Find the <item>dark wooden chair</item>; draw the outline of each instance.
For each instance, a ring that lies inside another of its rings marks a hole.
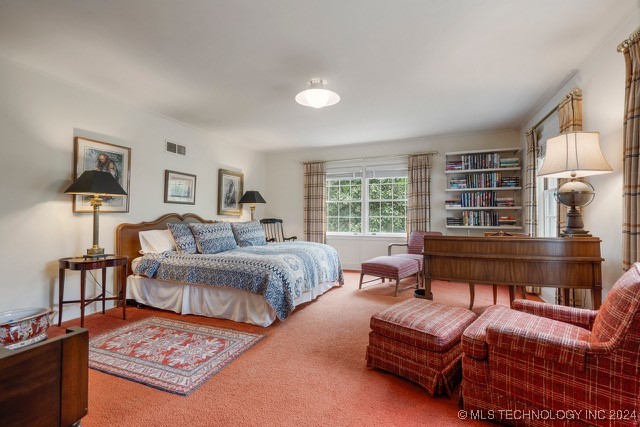
[[[265,232],[267,242],[284,242],[293,241],[297,240],[297,236],[285,237],[283,229],[283,220],[276,218],[266,218],[259,220]]]

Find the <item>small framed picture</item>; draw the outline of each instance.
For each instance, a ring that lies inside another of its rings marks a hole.
[[[196,181],[196,175],[188,174],[165,169],[164,203],[190,204],[195,205]]]
[[[242,213],[242,207],[239,201],[243,193],[243,175],[242,173],[221,169],[219,169],[218,180],[218,215],[231,215],[240,216]]]
[[[128,196],[109,196],[103,197],[102,212],[129,212],[130,174],[131,148],[80,137],[74,137],[74,167],[75,171],[74,182],[84,171],[93,170],[110,172],[126,192]],[[93,197],[85,195],[75,195],[73,201],[73,212],[94,212],[90,202]]]

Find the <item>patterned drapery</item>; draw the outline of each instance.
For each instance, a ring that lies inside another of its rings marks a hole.
[[[623,195],[624,201],[623,224],[623,269],[628,270],[634,262],[639,261],[640,245],[638,234],[640,227],[640,212],[638,208],[640,203],[640,179],[639,175],[640,137],[640,39],[637,32],[618,48],[623,52],[626,65],[625,96],[625,104],[623,128],[624,147],[623,154]]]
[[[581,89],[576,88],[558,105],[559,131],[561,133],[573,132],[582,130],[582,94]],[[562,235],[560,231],[566,227],[567,206],[558,202],[557,221],[558,236]],[[558,179],[558,188],[569,180],[567,179]]]
[[[525,171],[525,191],[527,195],[527,199],[525,203],[525,207],[527,215],[525,222],[525,226],[526,232],[529,236],[533,237],[537,236],[537,190],[536,185],[538,153],[538,147],[537,134],[533,128],[525,135],[527,143],[527,155]]]
[[[430,214],[430,186],[431,182],[430,173],[431,166],[430,161],[431,154],[416,154],[408,156],[407,169],[408,167],[408,196],[407,219],[407,235],[412,231],[431,231]]]
[[[303,228],[305,240],[311,242],[326,243],[326,168],[324,162],[310,162],[304,164],[304,199]]]

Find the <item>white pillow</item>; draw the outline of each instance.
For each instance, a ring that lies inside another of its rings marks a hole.
[[[151,230],[139,232],[139,239],[141,247],[141,253],[161,253],[167,251],[175,251],[176,249],[175,243],[170,231],[167,229],[162,230]]]

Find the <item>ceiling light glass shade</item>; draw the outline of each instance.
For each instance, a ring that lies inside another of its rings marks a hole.
[[[323,88],[327,81],[317,78],[311,80],[309,83],[309,89],[302,91],[296,95],[295,99],[299,104],[316,108],[320,108],[336,104],[340,99],[339,95],[332,91]]]
[[[604,157],[600,148],[598,132],[569,132],[547,140],[545,157],[537,176],[551,178],[572,178],[588,176],[612,172],[612,169]]]

